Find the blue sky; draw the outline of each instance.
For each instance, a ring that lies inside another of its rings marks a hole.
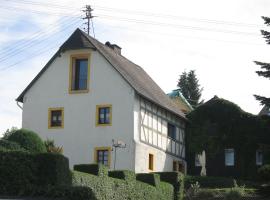
[[[260,17],[269,15],[270,4],[269,0],[180,0],[158,1],[151,0],[145,1],[141,0],[133,1],[119,0],[77,1],[71,0],[67,1],[1,0],[0,11],[0,116],[0,134],[12,126],[21,127],[21,110],[17,107],[15,99],[36,75],[59,47],[77,27],[84,28],[81,9],[88,3],[94,8],[94,27],[96,38],[102,42],[110,41],[121,46],[123,55],[144,68],[148,73],[160,86],[166,93],[176,88],[178,76],[185,70],[195,69],[203,89],[203,99],[207,100],[216,95],[227,99],[236,103],[246,111],[257,114],[261,108],[258,102],[253,98],[253,94],[262,94],[270,97],[269,81],[256,75],[254,71],[259,68],[252,62],[256,60],[270,62],[269,51],[270,46],[266,45],[260,34],[260,29],[267,29]]]

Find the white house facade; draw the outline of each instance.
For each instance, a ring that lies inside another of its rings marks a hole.
[[[121,48],[109,43],[103,44],[77,29],[61,47],[41,71],[20,95],[16,101],[23,103],[22,127],[37,132],[44,140],[53,139],[56,144],[63,147],[64,154],[69,158],[71,168],[74,164],[101,163],[106,165],[111,169],[128,169],[136,172],[167,171],[179,170],[184,172],[186,167],[185,156],[185,126],[186,120],[183,114],[147,74],[144,70],[121,55]],[[115,148],[112,144],[112,140],[125,142],[124,148]]]

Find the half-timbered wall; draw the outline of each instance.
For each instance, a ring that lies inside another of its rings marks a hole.
[[[186,158],[185,157],[185,135],[184,128],[185,125],[182,119],[174,114],[140,97],[140,141],[144,143],[152,146],[167,153],[182,159]],[[174,139],[168,136],[168,123],[175,126],[175,134],[176,134]]]

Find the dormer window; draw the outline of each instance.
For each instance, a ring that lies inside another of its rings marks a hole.
[[[70,93],[77,93],[88,92],[89,76],[89,55],[73,55],[75,56],[71,56],[70,62]]]

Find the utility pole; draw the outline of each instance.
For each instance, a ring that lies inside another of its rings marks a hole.
[[[88,35],[90,35],[90,25],[92,18],[96,17],[92,15],[92,12],[93,10],[90,5],[86,5],[85,8],[86,9],[82,11],[85,13],[85,17],[82,18],[85,20],[86,20],[88,21],[84,23],[87,24],[87,30],[86,30]],[[94,35],[95,36],[93,24],[93,21],[92,23],[92,27]]]

